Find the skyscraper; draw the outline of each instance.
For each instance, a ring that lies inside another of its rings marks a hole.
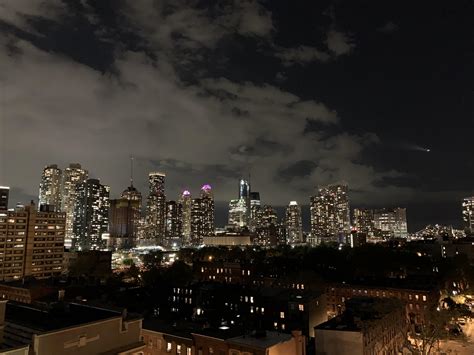
[[[164,246],[168,248],[174,247],[173,248],[180,246],[182,239],[182,206],[179,202],[173,201],[166,201],[166,230]]]
[[[290,201],[290,202],[286,210],[286,216],[285,221],[286,231],[287,240],[288,244],[297,244],[303,242],[302,223],[301,208],[296,201]]]
[[[474,196],[472,197],[467,197],[463,199],[462,208],[462,214],[463,218],[464,228],[467,234],[471,234],[474,233]]]
[[[46,205],[52,205],[55,211],[60,211],[61,209],[62,198],[61,194],[62,178],[62,172],[55,163],[45,167],[42,174],[39,191],[39,206]]]
[[[318,194],[310,198],[311,228],[312,238],[317,238],[322,241],[332,241],[345,243],[346,238],[350,233],[350,218],[348,194],[348,186],[344,183],[339,184],[334,184],[318,188]]]
[[[357,232],[357,233],[361,233],[370,238],[374,236],[374,211],[371,209],[354,209],[354,226]]]
[[[78,184],[73,226],[74,237],[72,241],[72,248],[80,250],[100,249],[106,247],[105,237],[108,233],[109,209],[110,205],[109,196],[110,186],[102,185],[98,179],[88,179],[84,183]]]
[[[247,225],[247,212],[246,201],[243,199],[234,199],[229,202],[228,223],[229,226],[235,229],[241,229]]]
[[[129,249],[136,246],[140,216],[139,200],[128,199],[123,197],[119,199],[110,200],[109,225],[109,247],[115,249]]]
[[[407,231],[406,208],[395,208],[393,209],[380,209],[374,211],[374,231],[376,236],[386,238],[407,238],[408,233]]]
[[[250,213],[249,228],[252,232],[253,231],[257,228],[257,226],[261,225],[262,212],[260,196],[259,192],[251,192],[250,195]]]
[[[153,244],[162,244],[164,240],[166,227],[165,224],[166,207],[165,186],[165,179],[166,175],[164,173],[156,172],[149,173],[149,195],[147,201],[146,215],[147,237]]]
[[[9,194],[9,192],[10,188],[6,186],[0,186],[0,210],[8,210]]]
[[[203,213],[203,236],[210,236],[214,235],[215,231],[215,214],[214,216],[215,210],[214,199],[211,186],[207,184],[202,186],[201,191],[200,197],[202,201]]]
[[[182,207],[182,223],[181,221],[182,229],[182,237],[183,235],[182,245],[186,245],[190,244],[191,238],[191,217],[192,201],[191,194],[188,190],[184,190],[179,201]]]
[[[68,168],[64,169],[62,187],[62,197],[61,208],[66,214],[65,237],[65,246],[69,249],[72,245],[72,240],[74,235],[73,230],[73,225],[75,208],[77,193],[77,186],[87,180],[89,171],[82,169],[81,165],[76,163],[77,164],[70,164]]]
[[[191,211],[191,245],[198,245],[202,244],[203,238],[206,236],[210,236],[214,234],[214,201],[211,186],[207,184],[202,186],[201,190],[200,197],[192,200]]]
[[[279,235],[280,229],[278,223],[278,219],[277,215],[275,211],[272,207],[268,205],[264,205],[258,212],[258,217],[252,221],[256,222],[255,223],[254,231],[255,235],[255,244],[263,246],[276,246],[279,242]],[[286,241],[281,244],[286,244]]]

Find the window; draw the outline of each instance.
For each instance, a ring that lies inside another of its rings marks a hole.
[[[419,300],[419,295],[415,295],[415,299],[418,300]]]
[[[176,354],[181,354],[181,345],[177,345],[176,348]]]
[[[187,347],[186,351],[186,355],[192,355],[192,349],[189,347]]]
[[[304,305],[303,304],[299,304],[298,307],[299,311],[304,311]]]
[[[426,295],[423,295],[422,298],[425,303],[427,299]]]
[[[284,312],[280,312],[280,318],[283,319],[285,318],[285,316]]]
[[[171,352],[172,348],[172,344],[171,342],[167,342],[166,350],[167,352]]]
[[[211,347],[209,347],[209,355],[213,355],[214,353],[214,349]]]

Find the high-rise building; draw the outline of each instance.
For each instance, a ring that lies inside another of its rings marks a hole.
[[[2,254],[0,261],[0,280],[11,280],[20,279],[26,276],[33,276],[37,278],[42,278],[60,275],[62,270],[64,250],[65,213],[55,212],[50,205],[43,205],[42,211],[37,211],[36,206],[32,203],[27,207],[22,206],[13,211],[0,211],[0,247]]]
[[[10,188],[6,186],[0,186],[0,210],[8,210],[9,194],[9,192]]]
[[[191,236],[190,241],[191,245],[197,246],[202,244],[203,238],[203,207],[201,198],[192,199],[191,208]]]
[[[146,213],[147,235],[147,239],[154,242],[151,244],[162,244],[164,240],[166,227],[165,224],[166,207],[165,186],[165,179],[166,175],[164,173],[156,172],[149,173],[149,195],[147,201]]]
[[[321,241],[332,241],[345,243],[347,237],[350,233],[350,216],[348,194],[348,187],[346,183],[318,187],[318,195],[311,197],[310,202],[311,224],[311,230],[312,238],[316,238]]]
[[[290,244],[294,244],[303,243],[302,222],[301,208],[296,201],[290,201],[289,205],[287,206],[285,220],[287,243]]]
[[[192,200],[191,211],[191,245],[201,245],[204,237],[210,236],[214,235],[214,201],[211,186],[207,184],[202,186],[201,190],[200,197]]]
[[[42,174],[39,191],[39,205],[48,205],[53,206],[55,211],[61,211],[62,196],[61,192],[62,182],[62,172],[55,163],[45,167]]]
[[[354,226],[358,234],[359,233],[365,234],[366,237],[374,237],[374,211],[371,209],[360,209],[355,208],[354,211]]]
[[[189,245],[191,240],[191,217],[192,201],[191,194],[188,190],[184,190],[179,201],[182,207],[182,223],[181,221],[182,229],[182,245]]]
[[[179,246],[182,242],[182,206],[179,202],[173,201],[166,201],[166,231],[165,240],[163,244],[168,248],[175,248]]]
[[[463,199],[462,207],[462,211],[464,227],[466,233],[470,234],[474,233],[474,196],[472,197],[467,197]]]
[[[262,212],[260,196],[259,192],[251,192],[250,195],[250,212],[249,229],[254,232],[256,228],[261,225],[262,221]]]
[[[201,191],[200,197],[202,201],[203,213],[203,236],[211,236],[215,234],[215,210],[214,199],[211,186],[206,184],[202,186]]]
[[[71,164],[63,171],[62,194],[61,210],[66,213],[66,219],[65,246],[69,249],[72,245],[72,240],[74,236],[73,230],[74,214],[75,211],[77,186],[87,180],[88,176],[88,171],[82,168],[80,164],[74,163],[76,164]]]
[[[239,229],[244,228],[247,224],[247,210],[246,201],[243,199],[234,199],[229,202],[228,225],[235,229]]]
[[[108,235],[109,213],[110,202],[109,197],[110,190],[109,186],[102,185],[98,179],[89,179],[77,186],[75,211],[74,216],[73,229],[74,237],[72,241],[72,248],[80,250],[102,249],[107,245],[105,240]]]
[[[395,208],[393,209],[380,209],[374,211],[374,231],[377,237],[388,238],[407,238],[408,233],[407,230],[406,208]]]
[[[255,244],[263,246],[275,246],[279,244],[279,240],[280,228],[278,224],[278,219],[277,215],[275,211],[272,207],[268,205],[264,205],[258,212],[257,217],[253,220],[255,223],[255,228],[254,230],[255,236],[254,240]],[[282,244],[286,244],[286,241]],[[286,236],[286,233],[283,234]]]
[[[140,221],[140,201],[135,199],[136,200],[128,199],[123,197],[119,199],[110,200],[109,221],[109,243],[108,247],[112,249],[129,249],[135,247],[137,243],[138,233],[138,229]]]

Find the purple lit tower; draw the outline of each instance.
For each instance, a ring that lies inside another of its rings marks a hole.
[[[207,184],[204,184],[201,189],[200,197],[192,200],[191,213],[191,244],[196,245],[202,245],[203,237],[214,235],[214,202],[211,185]]]
[[[182,246],[189,245],[191,241],[191,217],[192,199],[190,191],[184,190],[180,198],[179,202],[182,207],[182,233],[183,237]]]

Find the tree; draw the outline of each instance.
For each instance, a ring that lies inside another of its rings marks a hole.
[[[425,313],[425,322],[420,325],[411,325],[407,342],[408,348],[416,354],[426,355],[431,354],[435,351],[435,347],[439,342],[441,340],[449,339],[451,331],[457,327],[456,323],[452,321],[457,319],[460,313],[455,309],[438,309],[433,309]]]

